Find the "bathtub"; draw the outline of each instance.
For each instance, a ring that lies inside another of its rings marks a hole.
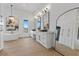
[[[2,39],[5,41],[15,40],[18,39],[19,36],[18,35],[20,34],[16,33],[12,33],[14,34],[8,33],[3,33],[2,36],[3,38]],[[1,39],[1,34],[0,33],[0,37]]]

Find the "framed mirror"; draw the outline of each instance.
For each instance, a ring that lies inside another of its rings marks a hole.
[[[49,13],[48,8],[46,8],[40,12],[39,13],[36,18],[37,18],[37,23],[39,24],[35,27],[39,27],[37,28],[41,30],[39,31],[45,31],[46,33],[49,29],[50,18],[49,15],[50,17]]]
[[[44,20],[44,29],[47,30],[49,29],[49,12],[46,12],[43,17],[44,17],[43,22]]]

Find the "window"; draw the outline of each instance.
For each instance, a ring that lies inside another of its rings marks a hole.
[[[29,20],[24,20],[23,24],[24,30],[24,32],[28,32],[28,26],[29,28],[28,21]]]

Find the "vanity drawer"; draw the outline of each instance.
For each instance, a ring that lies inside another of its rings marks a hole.
[[[45,45],[46,43],[46,38],[42,37],[41,36],[41,40]]]

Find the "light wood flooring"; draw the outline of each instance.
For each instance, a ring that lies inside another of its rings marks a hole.
[[[0,50],[0,55],[3,56],[62,56],[60,54],[55,51],[54,50],[53,48],[49,49],[44,48],[41,44],[37,43],[36,40],[31,39],[33,38],[21,38],[23,39],[19,39],[12,41],[5,42],[5,47],[1,52]]]
[[[79,56],[79,49],[72,49],[68,47],[57,42],[56,43],[56,47],[55,47],[57,51],[66,56]]]

